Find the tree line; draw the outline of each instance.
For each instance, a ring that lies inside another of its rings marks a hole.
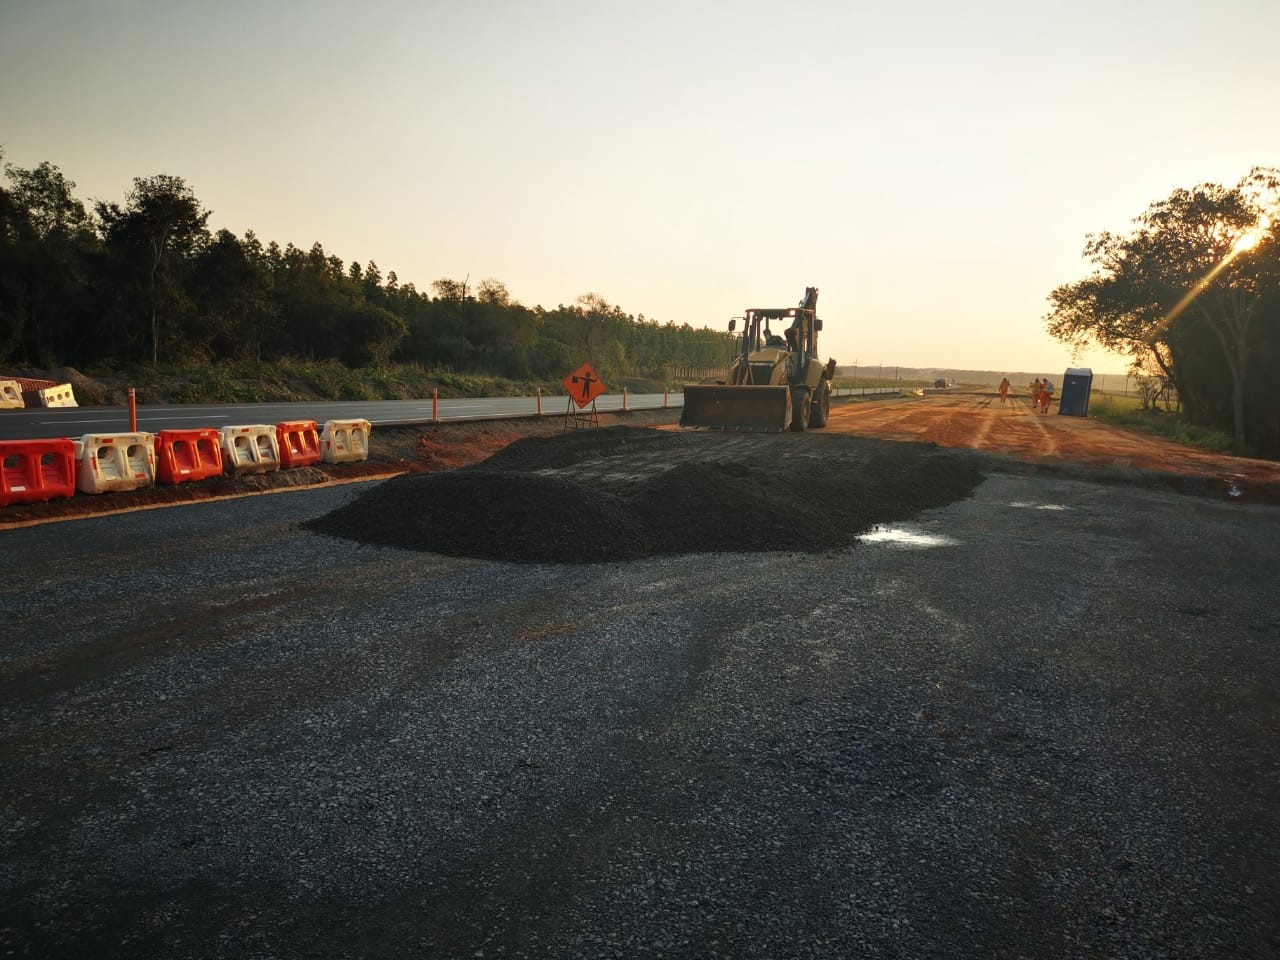
[[[181,176],[136,177],[123,203],[96,200],[89,206],[75,196],[75,183],[45,161],[29,170],[6,163],[0,194],[0,364],[42,368],[142,360],[175,364],[214,363],[222,360],[335,359],[353,367],[396,362],[518,379],[560,379],[586,359],[607,378],[642,377],[667,381],[672,371],[723,368],[732,348],[729,333],[659,322],[630,314],[596,294],[584,294],[569,305],[526,307],[512,298],[502,281],[490,278],[474,284],[442,277],[423,292],[372,262],[344,261],[316,242],[308,250],[208,228],[210,214]]]
[[[1049,333],[1065,343],[1083,346],[1095,343],[1130,356],[1135,374],[1156,376],[1174,388],[1187,418],[1194,424],[1216,428],[1231,435],[1239,449],[1251,448],[1266,456],[1280,456],[1280,261],[1280,169],[1257,167],[1232,187],[1209,183],[1174,190],[1169,197],[1150,204],[1126,234],[1106,232],[1088,235],[1083,255],[1095,268],[1087,278],[1057,287],[1050,295],[1051,310],[1045,319]]]

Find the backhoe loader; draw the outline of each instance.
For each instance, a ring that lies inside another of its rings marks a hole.
[[[746,309],[742,335],[726,378],[685,387],[680,426],[763,432],[799,431],[826,426],[829,413],[831,386],[836,364],[833,358],[825,364],[818,360],[817,335],[823,324],[816,315],[817,287],[808,287],[798,307]],[[737,317],[729,322],[730,333],[736,330]],[[781,328],[781,334],[773,331],[774,324]]]

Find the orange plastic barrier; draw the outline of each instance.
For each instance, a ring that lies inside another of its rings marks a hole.
[[[319,462],[321,456],[318,430],[316,422],[312,420],[280,423],[275,426],[282,468],[290,468],[309,465]]]
[[[156,436],[157,478],[159,483],[172,484],[203,479],[220,475],[223,471],[223,465],[219,431],[212,428],[183,430],[162,430]]]
[[[57,498],[69,498],[74,495],[76,486],[74,444],[71,439],[40,439],[23,441],[0,441],[0,506],[28,502],[41,502]]]

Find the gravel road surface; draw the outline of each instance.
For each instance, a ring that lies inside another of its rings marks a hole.
[[[845,958],[1273,958],[1280,954],[1280,509],[1142,487],[1093,483],[1013,467],[993,472],[968,497],[872,532],[851,546],[805,553],[706,553],[584,565],[493,562],[356,543],[303,527],[370,491],[360,483],[2,531],[5,640],[0,650],[0,955],[72,958],[618,957]]]

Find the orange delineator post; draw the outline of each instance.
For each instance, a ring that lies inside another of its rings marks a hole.
[[[432,420],[433,422],[438,420],[438,388],[434,387],[432,389]]]
[[[135,388],[131,386],[128,390],[129,428],[130,432],[137,432],[137,424],[136,395]]]
[[[29,502],[42,502],[57,498],[69,498],[74,496],[76,484],[75,451],[74,441],[68,439],[40,439],[21,441],[0,441],[0,506]]]
[[[321,455],[317,425],[315,420],[278,423],[276,427],[276,433],[280,451],[281,466],[286,469],[319,463]]]
[[[159,483],[172,484],[203,479],[220,475],[223,469],[219,432],[213,428],[183,430],[161,430],[156,437],[157,479]]]

